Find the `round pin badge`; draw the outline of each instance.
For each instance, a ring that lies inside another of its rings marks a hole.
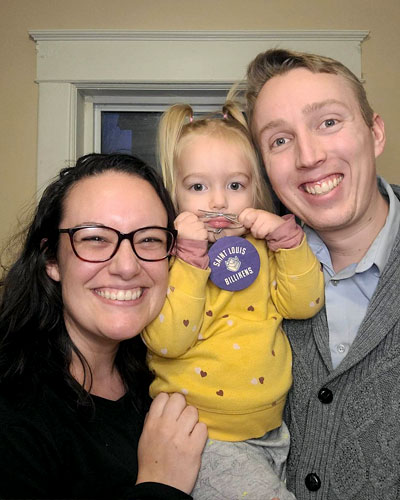
[[[245,239],[237,236],[226,236],[216,241],[209,250],[209,265],[211,269],[210,280],[217,286],[222,289],[230,291],[238,291],[246,288],[252,284],[258,275],[260,268],[260,257],[254,245]]]

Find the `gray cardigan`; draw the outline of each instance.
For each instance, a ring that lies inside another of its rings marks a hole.
[[[400,230],[387,264],[380,279],[356,338],[348,354],[336,369],[332,369],[329,347],[327,319],[325,309],[312,319],[301,321],[286,321],[284,327],[293,348],[293,386],[289,394],[284,417],[291,433],[291,449],[288,462],[288,487],[299,500],[391,500],[400,499]],[[392,186],[399,199],[400,187]]]

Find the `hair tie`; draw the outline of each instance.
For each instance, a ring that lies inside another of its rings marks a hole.
[[[194,122],[193,121],[193,115],[191,115],[189,119],[190,123]]]
[[[60,179],[64,177],[70,173],[76,167],[66,167],[60,171],[59,176]]]
[[[227,120],[228,116],[227,112],[223,113],[223,119]]]

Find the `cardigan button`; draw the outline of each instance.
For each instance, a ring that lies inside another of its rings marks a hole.
[[[332,402],[333,398],[333,394],[331,390],[327,388],[321,388],[319,392],[318,393],[318,399],[324,404],[329,404]]]
[[[321,481],[319,477],[316,473],[311,473],[306,476],[305,480],[305,484],[308,490],[311,491],[316,491],[320,489],[321,485]]]

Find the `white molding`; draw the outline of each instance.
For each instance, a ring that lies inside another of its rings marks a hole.
[[[369,33],[362,30],[318,30],[222,31],[137,31],[115,30],[32,30],[28,33],[36,45],[37,59],[36,81],[39,85],[38,162],[37,184],[40,189],[68,162],[74,161],[76,157],[94,150],[93,121],[93,102],[106,103],[108,94],[111,101],[129,102],[142,91],[158,91],[168,96],[170,90],[185,97],[191,92],[203,90],[205,95],[215,95],[228,89],[232,83],[243,78],[248,64],[257,54],[271,48],[282,48],[317,53],[338,59],[351,69],[358,77],[362,77],[361,58],[361,44]]]
[[[369,32],[365,30],[279,30],[253,31],[244,30],[232,31],[214,31],[210,30],[198,31],[148,31],[114,30],[30,30],[29,35],[35,42],[46,41],[110,41],[114,40],[127,41],[207,41],[211,40],[228,41],[244,41],[248,40],[253,41],[269,41],[273,40],[278,42],[290,40],[292,41],[311,40],[362,41],[368,36]]]
[[[110,90],[114,89],[121,90],[165,90],[163,91],[174,90],[218,90],[218,89],[225,90],[227,86],[229,86],[233,83],[230,81],[220,82],[199,82],[185,81],[177,82],[174,81],[170,82],[123,82],[119,83],[107,82],[98,82],[95,89],[105,89]],[[94,89],[93,82],[76,82],[77,89],[83,89],[81,90]]]

